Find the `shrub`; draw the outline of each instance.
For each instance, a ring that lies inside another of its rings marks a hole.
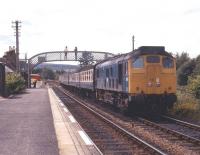
[[[190,77],[191,75],[192,74],[195,67],[195,60],[193,59],[191,60],[186,62],[182,65],[181,65],[177,71],[177,80],[178,84],[182,86],[187,85],[189,75]]]
[[[191,94],[191,92],[188,88],[187,86],[181,86],[183,87],[178,86],[177,89],[177,101],[173,108],[171,110],[170,108],[169,114],[179,118],[182,119],[199,120],[200,118],[200,107],[199,100],[195,98],[193,94]]]
[[[25,89],[25,80],[19,75],[21,74],[14,73],[10,73],[6,75],[6,87],[5,85],[6,89],[6,93],[7,95],[17,93]]]
[[[200,75],[198,75],[194,77],[189,77],[188,86],[189,90],[194,94],[196,98],[200,98]]]
[[[179,104],[175,104],[173,108],[172,110],[171,108],[170,114],[173,115],[177,116],[181,118],[193,119],[194,120],[199,120],[200,116],[200,111],[199,113],[200,107],[198,103],[192,103],[184,102],[186,103]]]

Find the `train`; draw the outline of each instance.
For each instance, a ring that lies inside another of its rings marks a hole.
[[[176,94],[176,60],[173,55],[166,51],[164,46],[142,46],[137,49],[128,53],[124,54],[120,54],[106,59],[96,63],[95,65],[88,66],[81,68],[75,72],[69,74],[65,74],[59,77],[60,82],[63,86],[75,91],[83,95],[92,97],[94,96],[97,100],[105,102],[110,104],[118,108],[122,111],[125,111],[133,113],[138,113],[142,112],[151,113],[164,113],[173,106],[177,99]]]

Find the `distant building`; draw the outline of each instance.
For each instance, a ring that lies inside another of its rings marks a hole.
[[[5,52],[3,57],[1,59],[0,57],[0,61],[6,64],[10,69],[15,70],[16,70],[16,60],[15,47],[13,46],[14,47],[9,46],[9,51],[7,51]]]
[[[8,73],[13,73],[14,71],[10,68],[7,66],[5,66],[5,72]]]

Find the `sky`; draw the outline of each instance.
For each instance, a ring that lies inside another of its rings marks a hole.
[[[63,51],[66,45],[69,50],[74,50],[75,45],[80,50],[110,52],[116,54],[130,52],[132,49],[132,36],[135,35],[135,48],[142,46],[165,46],[166,51],[174,53],[188,52],[190,57],[195,57],[200,54],[200,0],[16,0],[1,0],[0,11],[0,57],[8,50],[9,46],[15,46],[14,30],[12,27],[12,21],[19,20],[21,21],[21,32],[19,40],[20,42],[19,47],[21,59],[27,53],[29,58],[34,55],[42,52],[57,51]]]

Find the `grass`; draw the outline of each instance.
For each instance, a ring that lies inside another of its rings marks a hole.
[[[193,94],[190,93],[187,89],[187,87],[178,87],[177,92],[177,101],[172,109],[169,111],[170,115],[176,116],[176,117],[180,118],[189,119],[195,121],[200,121],[200,100],[196,99]]]

